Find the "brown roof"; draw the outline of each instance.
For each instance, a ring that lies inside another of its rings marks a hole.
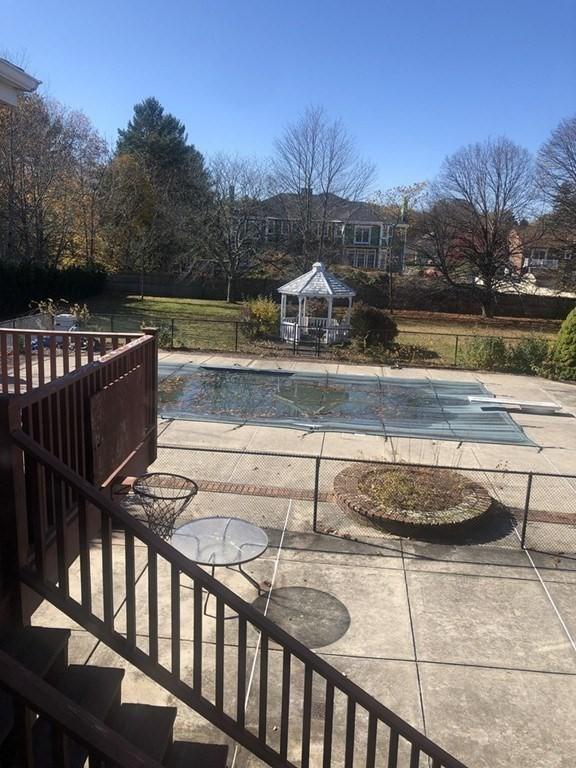
[[[564,250],[572,246],[576,246],[576,233],[553,231],[547,231],[536,224],[526,224],[528,225],[518,227],[516,230],[525,248],[546,248]]]
[[[378,213],[376,208],[369,203],[360,201],[351,201],[330,193],[327,197],[327,219],[342,222],[356,222],[361,223],[376,222],[382,220]],[[300,195],[293,193],[280,193],[263,201],[262,206],[263,216],[281,219],[300,219],[300,206],[303,199]],[[319,220],[323,218],[324,196],[314,194],[312,197],[313,219]]]

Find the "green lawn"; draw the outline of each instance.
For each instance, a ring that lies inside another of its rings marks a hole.
[[[89,306],[92,313],[101,315],[120,314],[154,315],[159,313],[168,318],[175,318],[192,315],[203,318],[220,319],[239,319],[242,307],[235,303],[229,304],[224,301],[154,297],[146,297],[142,300],[137,296],[130,295],[124,296],[103,295],[90,301]]]
[[[265,355],[275,355],[287,350],[285,346],[271,342],[257,342],[244,336],[238,323],[242,318],[242,305],[238,303],[228,304],[222,301],[154,297],[120,296],[105,295],[89,302],[91,316],[86,328],[93,330],[110,331],[139,331],[144,324],[158,326],[161,330],[161,346],[178,348],[254,352]],[[460,361],[471,339],[481,336],[499,336],[519,339],[526,336],[538,335],[553,339],[559,326],[559,322],[511,318],[499,318],[487,320],[478,317],[435,313],[398,312],[394,315],[400,331],[396,341],[403,347],[402,362],[423,363],[430,365],[452,365]]]

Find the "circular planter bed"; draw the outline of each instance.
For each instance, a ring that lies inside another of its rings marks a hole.
[[[347,466],[334,480],[334,490],[337,502],[342,509],[366,516],[390,532],[412,537],[422,534],[456,532],[477,524],[490,510],[493,501],[485,487],[452,469],[428,468],[409,465],[360,464]]]

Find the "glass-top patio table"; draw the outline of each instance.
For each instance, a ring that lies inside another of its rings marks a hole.
[[[262,595],[260,584],[242,569],[242,565],[260,557],[268,547],[268,537],[263,529],[242,519],[230,517],[208,517],[195,520],[178,528],[169,543],[192,561],[200,565],[210,566],[214,576],[215,567],[224,567],[238,570],[257,590]]]

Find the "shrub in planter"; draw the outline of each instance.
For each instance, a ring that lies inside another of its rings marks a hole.
[[[552,350],[546,366],[546,373],[557,378],[572,381],[576,381],[576,308],[567,315],[563,322]]]
[[[507,354],[507,361],[506,365],[507,369],[514,373],[539,375],[542,371],[546,360],[550,351],[550,342],[545,338],[536,336],[522,337],[517,343],[513,342],[509,344]]]
[[[158,348],[163,349],[172,349],[173,345],[172,327],[170,322],[162,322],[155,323],[157,330],[156,337]],[[142,322],[140,326],[141,331],[151,324],[147,322]]]
[[[241,326],[242,332],[251,338],[258,338],[272,335],[278,333],[279,311],[279,307],[271,298],[263,297],[248,300],[245,304],[242,312],[243,322]]]
[[[391,348],[398,333],[398,329],[395,321],[385,310],[360,303],[354,306],[351,318],[351,338],[360,344],[365,348],[373,346],[382,346],[386,348]]]
[[[504,341],[501,337],[495,336],[493,337],[474,337],[467,340],[462,350],[461,359],[464,366],[468,368],[489,370],[494,369],[502,369],[506,368],[507,358],[507,348]]]

